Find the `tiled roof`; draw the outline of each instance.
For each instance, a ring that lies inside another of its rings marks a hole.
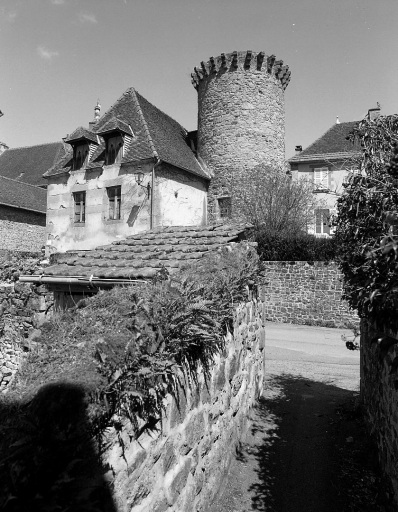
[[[313,143],[302,151],[302,152],[289,159],[290,163],[312,160],[337,157],[337,154],[342,153],[342,158],[347,158],[347,154],[351,155],[356,154],[362,150],[359,143],[354,144],[346,138],[358,123],[359,122],[345,122],[343,123],[335,124],[325,133]]]
[[[0,176],[0,205],[4,205],[14,207],[45,214],[46,212],[46,203],[47,193],[45,189],[8,178]]]
[[[209,178],[209,174],[197,160],[188,140],[188,132],[180,125],[136,92],[134,88],[129,88],[100,119],[97,124],[91,127],[94,132],[99,134],[117,121],[125,126],[131,127],[134,134],[120,163],[124,164],[145,160],[153,160],[158,159],[205,178]],[[46,177],[68,172],[72,169],[72,151],[70,150],[64,159],[46,173]],[[101,136],[101,142],[93,154],[87,168],[93,168],[102,167],[105,162],[105,143]]]
[[[192,264],[206,255],[231,242],[236,242],[246,237],[249,226],[243,225],[213,225],[201,227],[163,227],[127,237],[126,239],[88,251],[71,251],[58,255],[58,264],[49,267],[44,270],[43,277],[78,277],[88,279],[144,279],[151,278],[164,267],[172,272],[188,264]]]
[[[69,143],[81,140],[85,140],[96,143],[97,145],[99,142],[98,137],[95,133],[90,130],[83,127],[78,127],[73,133],[67,136],[64,140],[67,143]]]
[[[134,135],[133,134],[129,125],[123,121],[114,117],[104,124],[102,126],[100,130],[98,130],[98,133],[102,135],[107,133],[111,133],[115,131],[119,131],[130,135]]]
[[[42,177],[44,173],[54,165],[65,154],[66,148],[62,141],[52,143],[44,144],[33,146],[8,149],[0,155],[0,175],[23,182],[38,186],[43,186],[47,185],[46,180]]]

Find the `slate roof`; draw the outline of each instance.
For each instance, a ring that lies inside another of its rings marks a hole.
[[[344,123],[334,124],[330,129],[314,142],[300,153],[292,157],[289,161],[291,163],[296,163],[314,160],[335,159],[342,159],[354,156],[361,151],[361,147],[359,143],[354,144],[346,138],[358,123],[359,122],[342,122]]]
[[[64,140],[67,143],[74,142],[72,141],[86,140],[90,142],[94,142],[96,144],[100,143],[99,142],[98,137],[95,133],[90,130],[83,127],[78,127],[73,133],[67,136]]]
[[[47,193],[45,189],[8,178],[0,176],[0,205],[4,205],[45,214],[46,212],[46,205]]]
[[[231,242],[236,242],[247,237],[250,226],[244,225],[213,225],[201,227],[163,227],[129,236],[124,240],[116,241],[109,245],[99,247],[94,250],[86,251],[69,251],[63,254],[56,255],[58,259],[58,264],[47,267],[44,271],[43,277],[77,277],[89,279],[143,279],[152,278],[162,267],[166,267],[171,273],[187,264],[191,265],[208,254]]]
[[[39,186],[46,186],[48,182],[41,176],[49,169],[60,159],[64,156],[66,149],[63,142],[55,142],[51,143],[43,144],[38,145],[8,149],[0,155],[0,175],[29,184]]]
[[[209,174],[199,162],[191,149],[187,131],[178,123],[146,100],[133,88],[129,88],[101,118],[97,123],[89,128],[94,132],[100,134],[103,130],[107,131],[115,122],[119,122],[120,126],[131,127],[134,136],[126,143],[126,150],[121,162],[123,164],[145,160],[161,160],[199,176],[209,179]],[[46,173],[47,177],[72,171],[72,149],[70,148],[65,158]],[[100,144],[95,150],[87,167],[88,169],[102,167],[105,162],[105,142],[100,136]]]

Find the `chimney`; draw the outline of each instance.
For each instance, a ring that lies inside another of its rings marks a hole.
[[[89,122],[89,127],[91,128],[95,125],[96,125],[100,118],[100,114],[101,106],[98,98],[97,103],[94,109],[94,117],[93,121]]]
[[[369,121],[375,121],[380,115],[381,108],[379,103],[377,103],[377,107],[375,108],[369,109],[368,112],[367,116]]]
[[[0,143],[0,155],[9,148],[5,143],[1,142]]]
[[[336,116],[336,124],[340,124],[339,118],[340,117]]]
[[[301,145],[297,145],[296,147],[295,145],[295,154],[298,155],[302,152],[302,147]]]

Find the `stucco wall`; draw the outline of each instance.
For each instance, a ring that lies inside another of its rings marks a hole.
[[[204,179],[183,171],[165,163],[156,171],[156,210],[154,222],[155,226],[198,225],[206,224],[207,214],[207,194],[208,182]]]
[[[151,174],[153,162],[145,164],[120,167],[120,164],[106,166],[101,170],[83,171],[73,171],[70,176],[50,177],[48,187],[47,242],[50,253],[76,249],[84,250],[93,248],[150,228],[150,200],[147,193],[147,183],[151,184]],[[164,165],[156,170],[154,217],[154,228],[158,225],[194,225],[202,223],[205,209],[204,204],[206,193],[206,181],[171,166]],[[107,187],[121,186],[121,220],[109,220]],[[74,205],[73,192],[86,191],[86,223],[75,224],[74,219]],[[143,186],[138,186],[134,175],[137,171],[144,173]]]
[[[46,234],[45,232],[46,218],[45,214],[36,213],[16,208],[0,205],[0,249],[5,250],[28,251],[40,251],[46,242]]]
[[[396,339],[398,334],[376,332],[364,319],[361,323],[361,397],[369,429],[377,445],[380,464],[382,468],[391,480],[395,496],[395,502],[398,510],[398,376],[397,372],[398,348],[396,344],[391,346],[388,350],[383,351],[376,341],[371,343],[373,338],[391,334]]]
[[[347,303],[342,300],[342,275],[336,263],[332,262],[306,262],[302,261],[292,262],[272,262],[263,262],[264,267],[263,274],[264,278],[259,290],[259,295],[264,303],[265,313],[269,321],[342,328],[349,328],[360,325],[356,312],[350,310]]]
[[[209,206],[209,219],[214,220],[218,215],[217,197],[232,196],[233,211],[238,216],[239,206],[239,190],[244,184],[246,171],[260,164],[283,167],[285,159],[285,129],[284,92],[281,82],[274,74],[267,71],[267,55],[261,70],[257,69],[257,53],[253,52],[250,64],[245,61],[247,52],[238,52],[238,57],[236,70],[231,64],[231,54],[226,55],[227,67],[223,68],[218,65],[220,57],[217,58],[217,69],[199,81],[198,94],[198,153],[214,175],[209,190],[208,202]]]
[[[129,425],[125,425],[121,435],[125,447],[120,446],[115,432],[109,432],[107,439],[112,445],[104,457],[109,466],[109,471],[106,476],[113,489],[118,511],[141,512],[172,512],[205,511],[211,500],[218,491],[226,475],[237,444],[250,425],[249,412],[262,390],[265,367],[264,349],[265,339],[263,303],[254,301],[238,307],[233,334],[226,337],[225,354],[217,357],[207,387],[202,373],[199,377],[198,385],[181,390],[179,405],[170,396],[166,403],[162,431],[142,435],[135,441],[131,441]]]

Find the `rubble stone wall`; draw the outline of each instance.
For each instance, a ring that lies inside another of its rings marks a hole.
[[[165,412],[161,431],[141,435],[136,441],[131,441],[129,429],[126,425],[121,435],[123,443],[118,442],[116,432],[109,434],[113,446],[104,457],[110,468],[107,477],[113,488],[118,511],[141,512],[145,511],[160,512],[205,511],[222,484],[238,442],[249,427],[250,410],[261,393],[265,371],[264,347],[265,341],[264,316],[264,306],[261,302],[253,301],[238,307],[233,334],[227,335],[225,350],[216,360],[207,385],[203,374],[199,374],[198,385],[186,386],[180,391],[178,404],[170,395],[165,406]]]
[[[383,352],[377,342],[372,343],[372,339],[386,335],[398,338],[397,333],[383,333],[375,331],[365,320],[361,320],[361,398],[369,430],[377,445],[380,465],[391,481],[395,497],[395,501],[398,509],[398,375],[397,371],[398,355],[398,347],[395,343]]]
[[[40,251],[46,242],[45,226],[46,224],[46,215],[39,213],[27,211],[2,205],[0,205],[0,230],[1,250],[29,251]]]
[[[39,286],[27,283],[20,283],[18,279],[19,275],[37,273],[40,269],[40,259],[38,254],[24,253],[11,253],[1,250],[0,255],[0,391],[4,391],[12,379],[19,365],[20,359],[25,351],[29,349],[29,344],[38,333],[38,329],[53,301],[53,297],[43,285]]]
[[[315,262],[294,261],[288,262],[271,261],[264,263],[263,282],[260,288],[260,297],[264,304],[267,320],[277,322],[343,328],[351,328],[360,324],[357,314],[349,308],[347,303],[342,298],[342,275],[336,263],[319,261]]]

